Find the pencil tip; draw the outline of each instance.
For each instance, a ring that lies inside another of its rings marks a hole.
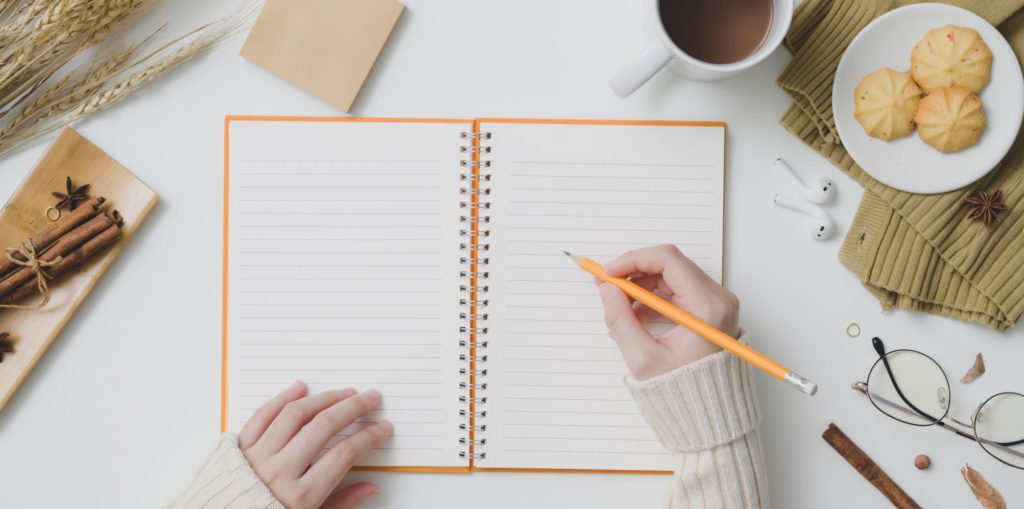
[[[572,254],[567,251],[562,250],[564,251],[563,252],[566,256],[571,257],[572,257]]]

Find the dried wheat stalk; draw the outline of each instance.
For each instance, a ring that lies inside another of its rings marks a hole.
[[[107,46],[122,28],[159,0],[0,0],[0,156],[30,141],[116,104],[135,91],[247,28],[255,16],[256,0],[249,0],[232,15],[201,27],[154,49],[146,50],[154,41],[156,34],[134,44],[103,50],[97,46]]]

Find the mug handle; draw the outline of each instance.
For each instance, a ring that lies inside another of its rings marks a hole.
[[[611,88],[621,98],[625,99],[631,95],[666,65],[673,57],[670,51],[660,42],[655,42],[632,62],[617,73],[610,81]]]

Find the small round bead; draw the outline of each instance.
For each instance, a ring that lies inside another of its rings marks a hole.
[[[931,461],[928,455],[923,454],[917,455],[914,462],[916,467],[921,470],[924,470],[929,468],[931,464]]]

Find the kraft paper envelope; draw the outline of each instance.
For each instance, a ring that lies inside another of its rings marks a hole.
[[[404,5],[395,0],[268,0],[241,51],[242,56],[339,109],[348,112],[354,100],[404,9]]]

